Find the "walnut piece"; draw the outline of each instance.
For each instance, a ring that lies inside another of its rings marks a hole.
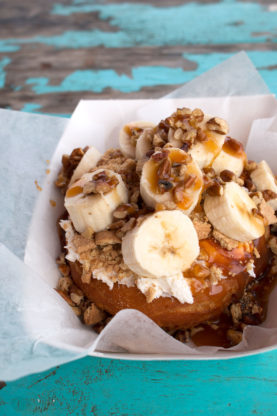
[[[208,129],[209,130],[219,134],[224,135],[228,133],[228,125],[226,121],[222,119],[217,117],[214,117],[207,121],[206,125]]]
[[[111,244],[120,244],[121,242],[121,240],[117,237],[113,231],[100,231],[95,234],[95,242],[97,246],[103,246]]]
[[[266,222],[266,225],[269,225],[277,223],[277,217],[275,216],[273,208],[263,200],[262,201],[258,207],[261,215],[263,216]]]
[[[105,312],[99,309],[95,304],[92,304],[85,310],[83,320],[84,318],[84,323],[87,325],[92,325],[96,324],[104,319],[106,315],[105,316]]]

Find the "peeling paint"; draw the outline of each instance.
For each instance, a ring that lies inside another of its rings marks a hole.
[[[4,88],[5,84],[6,76],[6,71],[5,73],[4,69],[7,65],[11,63],[11,59],[7,57],[4,57],[0,62],[0,88]]]

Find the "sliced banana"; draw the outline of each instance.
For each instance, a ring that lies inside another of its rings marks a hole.
[[[205,115],[199,110],[195,109],[192,113],[187,109],[189,112],[187,118],[184,119],[185,125],[176,129],[170,128],[168,135],[168,141],[174,146],[179,148],[183,146],[185,141],[194,141],[194,143],[189,150],[189,152],[193,158],[198,164],[201,169],[205,167],[210,166],[214,159],[219,154],[224,143],[225,138],[228,131],[228,125],[224,120],[207,114]],[[198,120],[193,117],[193,114],[197,114]],[[199,133],[201,137],[199,141],[198,137]],[[193,118],[190,120],[189,114]]]
[[[277,186],[274,175],[266,161],[265,162],[264,160],[257,164],[257,168],[252,172],[250,176],[253,182],[256,186],[259,192],[260,191],[269,190],[275,193],[277,193]],[[268,200],[267,203],[275,210],[277,210],[277,198],[275,198]]]
[[[202,132],[206,135],[206,139],[202,141],[197,141],[191,148],[189,152],[193,158],[198,164],[201,169],[210,166],[215,158],[218,156],[221,150],[228,132],[228,126],[226,122],[222,119],[208,115],[205,115],[203,121],[199,127],[204,131]]]
[[[86,152],[82,158],[78,165],[74,171],[72,177],[70,181],[69,186],[77,180],[85,173],[89,172],[90,169],[94,168],[101,157],[101,155],[99,151],[95,148],[91,146]]]
[[[141,135],[139,137],[136,143],[135,156],[136,160],[141,160],[145,158],[148,151],[149,152],[153,147],[152,142],[153,132],[153,128],[145,128]]]
[[[122,252],[124,261],[133,272],[143,277],[158,278],[171,276],[181,272],[187,270],[198,256],[200,251],[198,237],[193,224],[189,217],[179,210],[174,210],[170,211],[161,211],[150,215],[140,224],[126,234],[122,241]]]
[[[148,161],[144,164],[140,182],[140,193],[145,203],[149,206],[155,208],[157,204],[164,204],[167,208],[168,202],[188,214],[194,209],[199,200],[203,185],[203,180],[202,173],[199,167],[185,151],[175,148],[171,148],[154,153]]]
[[[144,121],[134,121],[127,124],[120,130],[119,137],[119,142],[120,148],[122,152],[126,157],[135,158],[136,156],[136,144],[138,139],[143,132],[145,128],[151,128],[155,126],[153,123]]]
[[[86,173],[68,189],[65,198],[65,207],[69,214],[71,220],[77,232],[90,236],[93,232],[97,232],[105,229],[112,222],[113,218],[112,214],[116,207],[122,203],[127,203],[128,199],[128,191],[120,175],[108,169],[99,169],[91,173]],[[100,186],[104,182],[110,184],[106,189]]]
[[[247,158],[241,143],[235,140],[228,137],[225,141],[221,151],[214,161],[212,167],[215,171],[216,174],[220,174],[223,170],[228,170],[232,172],[238,176],[240,176],[244,168],[244,165]]]
[[[253,201],[249,196],[246,190],[234,182],[225,183],[222,196],[216,196],[206,195],[204,202],[204,210],[209,220],[215,228],[228,237],[243,242],[256,239],[264,235],[265,231],[263,220],[253,214],[257,207]]]

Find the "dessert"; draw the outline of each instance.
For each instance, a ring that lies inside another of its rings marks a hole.
[[[190,337],[197,345],[217,343],[225,347],[240,342],[243,326],[248,323],[259,324],[265,317],[267,296],[274,282],[276,268],[274,255],[277,247],[274,226],[277,222],[275,211],[277,207],[277,184],[274,176],[265,160],[259,163],[249,161],[240,142],[228,136],[228,125],[225,120],[205,114],[199,109],[181,108],[157,125],[147,122],[132,122],[122,128],[119,137],[120,149],[109,149],[102,155],[92,147],[74,149],[70,155],[63,155],[62,166],[56,184],[64,194],[65,215],[59,221],[62,252],[57,264],[62,274],[57,290],[63,296],[85,323],[99,330],[120,310],[128,308],[136,309],[144,313],[168,332],[183,341]]]

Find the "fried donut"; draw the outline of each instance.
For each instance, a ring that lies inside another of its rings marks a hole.
[[[245,264],[250,258],[254,259],[254,255],[247,252],[240,248],[229,251],[222,248],[213,238],[201,241],[201,249],[205,251],[208,256],[208,262],[218,265],[225,271],[229,273],[228,277],[221,280],[216,284],[206,286],[203,279],[193,275],[193,269],[190,270],[191,277],[195,279],[192,289],[194,300],[193,304],[181,303],[174,297],[159,297],[148,304],[144,294],[136,287],[128,287],[124,285],[116,283],[111,290],[106,284],[101,281],[94,279],[88,284],[82,282],[81,278],[82,274],[82,265],[78,262],[70,262],[71,274],[76,285],[83,291],[87,298],[94,302],[99,308],[106,311],[112,315],[114,315],[121,310],[129,308],[141,311],[160,326],[171,330],[176,329],[184,329],[189,328],[209,320],[215,319],[233,302],[241,298],[245,288],[248,283],[252,279],[245,268]],[[265,270],[268,260],[268,251],[265,238],[263,237],[254,242],[260,254],[260,259],[255,258],[255,266],[256,276],[260,275]]]

